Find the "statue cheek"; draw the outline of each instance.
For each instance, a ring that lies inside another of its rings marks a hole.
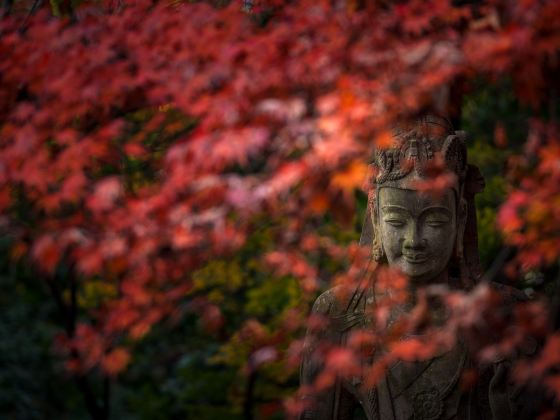
[[[445,249],[453,248],[457,233],[456,229],[450,226],[449,228],[444,230],[444,232],[442,232],[442,236],[441,241],[440,243],[445,244]]]
[[[382,230],[382,245],[385,252],[390,262],[395,259],[399,257],[402,253],[402,244],[404,241],[404,237],[400,229],[389,227]]]
[[[431,254],[439,257],[437,260],[439,265],[445,266],[448,262],[454,247],[456,232],[454,229],[450,228],[448,229],[442,229],[438,232],[432,236],[430,241],[431,245]]]

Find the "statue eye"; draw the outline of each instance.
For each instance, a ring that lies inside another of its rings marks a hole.
[[[434,220],[430,220],[426,221],[426,224],[431,227],[440,227],[445,225],[449,222],[446,220],[432,219]]]
[[[396,227],[401,227],[405,225],[405,221],[401,219],[395,218],[388,218],[384,220],[384,221],[390,225]]]

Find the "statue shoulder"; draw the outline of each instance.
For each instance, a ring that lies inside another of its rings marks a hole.
[[[488,282],[491,289],[496,291],[501,295],[504,302],[509,303],[515,303],[528,301],[529,297],[521,290],[516,288],[509,285],[504,284],[495,282]]]
[[[316,314],[325,315],[330,315],[335,312],[339,305],[337,297],[340,291],[340,286],[338,286],[327,290],[317,297],[313,305],[312,309],[312,313]]]
[[[312,313],[317,314],[324,315],[332,317],[346,312],[351,300],[355,298],[355,291],[339,285],[327,290],[320,295],[318,297],[313,304]]]

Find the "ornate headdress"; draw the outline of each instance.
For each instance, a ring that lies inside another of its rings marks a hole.
[[[375,175],[368,199],[368,208],[360,241],[360,245],[371,245],[374,260],[382,260],[382,248],[375,231],[377,206],[376,202],[377,190],[381,187],[391,187],[415,190],[421,181],[429,180],[431,176],[430,169],[438,164],[454,175],[454,181],[451,187],[455,192],[458,206],[465,202],[467,212],[465,229],[461,243],[456,244],[456,252],[450,267],[466,286],[470,286],[482,276],[478,253],[476,211],[474,203],[474,195],[484,189],[484,181],[477,167],[467,163],[466,134],[462,131],[455,131],[449,121],[443,118],[428,115],[411,124],[402,123],[393,130],[394,147],[377,150],[372,164]]]

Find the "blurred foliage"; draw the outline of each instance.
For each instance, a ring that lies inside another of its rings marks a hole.
[[[284,221],[262,218],[254,222],[257,228],[241,250],[229,258],[213,261],[193,274],[193,287],[186,301],[204,297],[222,310],[223,324],[211,334],[202,325],[195,308],[182,307],[187,314],[173,324],[161,325],[150,332],[135,349],[130,369],[112,384],[111,417],[121,419],[235,419],[244,417],[243,409],[248,385],[247,362],[255,348],[255,342],[243,335],[243,327],[249,322],[255,323],[266,341],[278,329],[283,314],[293,308],[307,309],[312,297],[303,295],[295,278],[273,276],[261,257],[275,248],[275,237],[282,228]],[[53,339],[62,324],[45,284],[39,284],[26,264],[15,264],[8,252],[9,237],[0,242],[0,300],[3,308],[0,321],[0,417],[17,419],[62,418],[76,419],[87,418],[82,397],[66,374],[62,362],[52,348]],[[496,212],[506,193],[506,183],[502,175],[509,155],[518,150],[527,132],[525,113],[518,105],[506,82],[492,87],[480,86],[464,99],[462,127],[469,135],[469,160],[480,168],[486,179],[486,190],[477,198],[480,252],[483,264],[486,269],[503,246],[495,224]],[[177,115],[171,110],[158,110],[166,116],[140,143],[147,153],[127,160],[105,170],[126,174],[131,191],[146,185],[157,175],[155,162],[160,159],[167,144],[190,129],[195,122]],[[281,418],[281,400],[298,386],[297,371],[286,368],[281,355],[278,359],[259,368],[254,375],[253,404],[257,418]],[[355,216],[351,226],[341,226],[328,214],[317,220],[316,232],[344,245],[358,240],[366,204],[366,195],[357,191]],[[115,294],[115,289],[102,282],[90,281],[78,292],[78,302],[83,309],[96,307],[100,299]],[[312,263],[318,267],[322,286],[328,285],[331,274],[341,269],[339,263],[319,254]],[[127,116],[132,137],[143,123],[155,117],[147,111]],[[508,148],[493,142],[497,123],[505,128]],[[275,345],[283,352],[291,339],[303,333],[299,330]]]
[[[474,89],[472,93],[464,98],[462,112],[462,129],[468,133],[468,154],[470,163],[478,166],[485,179],[486,186],[483,192],[477,195],[476,200],[478,222],[479,248],[483,268],[488,269],[503,246],[503,241],[496,225],[496,215],[498,207],[504,200],[506,196],[506,182],[503,176],[508,156],[519,151],[526,138],[528,129],[526,124],[529,113],[519,105],[512,90],[511,84],[507,81],[503,81],[494,85],[481,85]],[[496,145],[496,131],[498,127],[504,127],[506,144]]]
[[[270,221],[264,217],[254,223],[258,227],[242,249],[230,258],[212,261],[193,275],[194,286],[187,299],[204,296],[220,308],[225,323],[213,333],[209,333],[194,310],[183,308],[187,314],[173,324],[161,325],[151,331],[136,347],[129,370],[113,382],[111,412],[114,419],[242,419],[248,383],[246,364],[256,345],[239,331],[249,321],[257,322],[265,339],[278,329],[282,314],[293,308],[307,308],[311,298],[303,295],[297,280],[288,276],[273,276],[262,261],[262,255],[275,249],[275,235],[282,229],[283,221]],[[18,419],[66,418],[71,419],[88,418],[82,396],[66,373],[61,359],[53,349],[53,342],[63,323],[50,295],[47,284],[41,283],[24,262],[15,263],[9,252],[9,237],[0,240],[0,417]],[[477,197],[480,254],[483,266],[488,269],[504,245],[495,223],[497,210],[508,192],[503,173],[509,155],[518,152],[526,137],[528,112],[517,104],[510,81],[505,80],[490,86],[481,81],[463,101],[462,128],[469,134],[469,161],[479,167],[486,180],[486,190]],[[193,128],[197,122],[164,106],[157,111],[143,110],[124,116],[127,126],[126,136],[133,137],[143,132],[147,121],[155,121],[151,130],[137,142],[144,149],[131,154],[123,153],[123,160],[102,166],[103,172],[94,176],[113,174],[125,175],[127,188],[133,192],[149,185],[158,174],[156,169],[168,145]],[[297,386],[297,372],[287,368],[279,359],[257,370],[253,395],[256,412],[262,418],[281,417],[281,399]],[[358,241],[366,205],[366,195],[357,191],[355,216],[351,226],[340,226],[334,217],[327,215],[317,220],[317,232],[341,244]],[[92,280],[85,283],[78,293],[78,303],[81,308],[96,308],[101,300],[116,293],[115,288],[106,282]],[[332,274],[340,269],[339,263],[319,254],[312,262],[319,268],[321,286],[327,286]],[[68,15],[79,0],[63,1],[49,0],[54,16]],[[495,144],[496,127],[503,127],[507,144]],[[19,212],[22,220],[33,223],[33,215],[28,214],[23,200]],[[41,2],[16,1],[15,6],[28,10]],[[529,273],[531,282],[543,282],[541,273]],[[277,346],[284,352],[290,336]],[[249,162],[256,168],[261,162]],[[228,3],[217,0],[215,4]]]

